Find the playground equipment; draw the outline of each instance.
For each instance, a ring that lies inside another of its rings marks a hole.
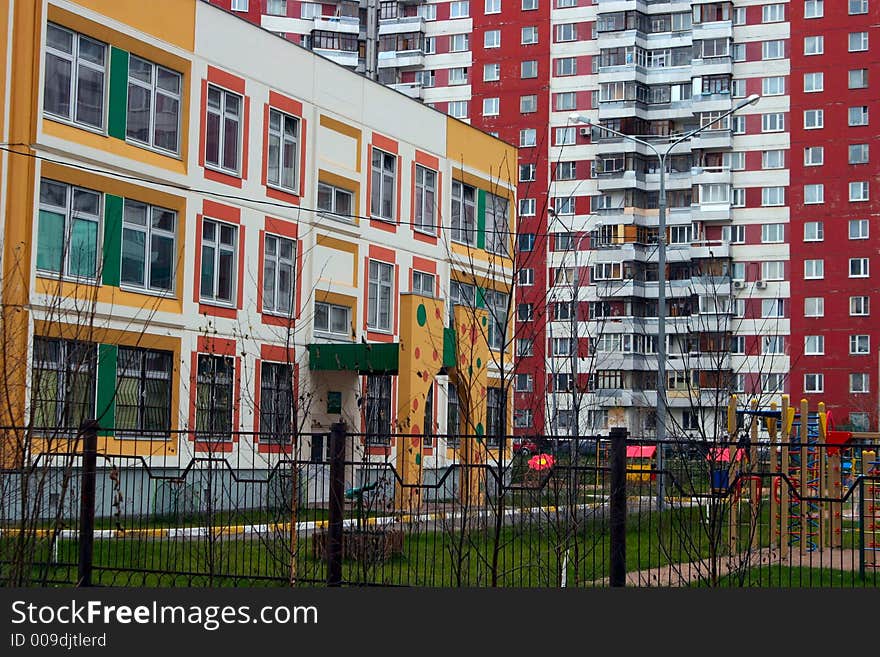
[[[656,474],[651,472],[654,466],[654,458],[656,453],[657,447],[653,445],[651,446],[629,446],[626,448],[627,468],[627,473],[626,478],[628,482],[637,483],[648,483],[656,478]]]
[[[764,419],[771,446],[769,468],[772,477],[770,508],[770,544],[804,553],[844,547],[844,497],[854,482],[860,482],[860,494],[849,496],[848,503],[853,505],[851,520],[858,518],[865,565],[872,568],[880,568],[880,481],[873,479],[880,475],[880,462],[873,451],[862,452],[860,461],[854,453],[858,451],[853,440],[880,440],[879,432],[834,431],[833,419],[822,402],[811,412],[807,400],[801,400],[799,408],[792,406],[787,395],[783,395],[781,409],[772,404],[769,409],[759,409],[753,399],[748,409],[738,409],[735,394],[728,405],[728,433],[732,440],[738,434],[738,417],[751,417],[747,468],[739,445],[731,445],[727,454],[720,455],[710,452],[710,460],[728,463],[729,478],[738,483],[730,493],[730,537],[732,550],[736,545],[741,504],[745,501],[746,487],[753,521],[757,520],[763,492],[762,477],[755,473],[758,427],[757,418]],[[713,492],[727,490],[726,482],[713,481]],[[851,532],[857,529],[850,523]]]

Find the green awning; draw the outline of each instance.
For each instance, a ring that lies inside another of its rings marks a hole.
[[[308,344],[310,370],[321,371],[355,371],[362,374],[397,374],[399,362],[399,343],[349,343],[343,344],[325,343],[327,344]]]

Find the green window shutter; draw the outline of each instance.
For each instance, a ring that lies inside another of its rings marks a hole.
[[[102,284],[118,287],[120,282],[120,268],[121,246],[123,203],[122,197],[106,194],[105,199],[103,252]]]
[[[486,308],[485,288],[478,287],[476,293],[476,308]]]
[[[485,233],[486,223],[486,192],[482,189],[478,190],[477,209],[477,247],[481,249],[485,249],[486,237]]]
[[[111,48],[110,63],[108,130],[110,136],[124,140],[126,136],[127,100],[129,52],[114,47]]]
[[[109,344],[98,344],[97,393],[96,418],[102,428],[100,435],[113,435],[112,429],[115,424],[115,407],[117,368],[118,346]]]

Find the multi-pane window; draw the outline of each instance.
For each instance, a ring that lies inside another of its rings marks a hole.
[[[534,311],[533,304],[529,303],[518,303],[517,306],[517,320],[522,322],[526,322],[534,320]]]
[[[785,317],[784,310],[784,299],[762,299],[762,318],[781,318]]]
[[[507,199],[490,193],[486,193],[485,223],[486,231],[485,247],[488,252],[503,255],[507,255],[509,251],[510,237],[510,230],[508,218],[508,211],[509,203]]]
[[[520,198],[519,201],[519,216],[535,216],[536,212],[536,199],[532,198]]]
[[[482,112],[483,116],[498,116],[500,109],[500,99],[497,97],[483,98],[483,107]]]
[[[761,243],[780,243],[784,241],[784,224],[780,223],[773,223],[771,224],[762,224],[761,229]]]
[[[231,440],[233,412],[234,358],[207,354],[199,354],[197,364],[196,409],[196,423],[197,439]]]
[[[364,408],[366,435],[366,444],[383,445],[390,443],[391,421],[391,385],[392,381],[390,375],[373,375],[366,376],[366,391]]]
[[[450,117],[462,119],[467,118],[468,112],[468,101],[462,100],[460,101],[451,101],[448,103],[447,112]]]
[[[576,92],[565,92],[563,93],[554,94],[554,109],[558,111],[576,110]]]
[[[99,130],[104,127],[104,103],[107,47],[103,43],[50,23],[47,25],[45,65],[44,111],[48,114]]]
[[[817,36],[810,36],[804,37],[804,55],[808,56],[811,55],[818,55],[824,53],[824,36],[819,35]]]
[[[784,280],[784,261],[765,261],[761,263],[761,270],[762,274],[761,277],[764,280]]]
[[[819,204],[824,203],[824,184],[821,183],[817,184],[812,184],[804,185],[804,204]]]
[[[869,162],[869,144],[851,144],[848,148],[848,164],[864,164]]]
[[[372,151],[371,170],[371,215],[382,220],[393,221],[395,209],[395,194],[397,163],[397,156],[374,147]]]
[[[820,393],[824,391],[824,375],[820,373],[808,373],[804,375],[804,393]]]
[[[770,150],[762,152],[762,169],[773,169],[784,168],[785,164],[785,150]]]
[[[533,375],[529,374],[518,374],[515,375],[515,390],[518,392],[529,392],[533,390]]]
[[[392,331],[393,288],[394,265],[374,260],[369,260],[369,267],[367,313],[367,326],[372,329],[383,331]]]
[[[538,6],[538,0],[521,0],[521,7],[523,11],[537,10]]]
[[[281,314],[289,316],[293,310],[293,298],[294,288],[296,244],[294,240],[266,233],[264,237],[263,285],[263,311]]]
[[[808,73],[804,73],[804,92],[806,93],[819,92],[824,90],[824,76],[823,72],[812,72]]]
[[[804,166],[821,166],[824,162],[824,147],[820,146],[810,146],[804,148]]]
[[[351,323],[350,319],[351,311],[349,307],[327,303],[319,302],[315,302],[314,307],[314,328],[315,332],[325,333],[343,337],[347,339],[351,338]]]
[[[202,226],[200,286],[200,296],[202,300],[224,303],[232,303],[235,297],[237,273],[238,227],[227,223],[204,219]]]
[[[849,377],[850,383],[850,393],[856,394],[869,392],[869,375],[866,373],[850,373]]]
[[[436,234],[437,228],[435,219],[436,215],[437,172],[421,165],[415,165],[415,194],[413,199],[414,211],[414,229],[430,234]]]
[[[849,183],[849,201],[854,202],[861,202],[869,200],[869,181],[857,181]]]
[[[772,40],[762,42],[762,60],[778,59],[783,58],[785,53],[784,40]]]
[[[205,147],[205,164],[236,174],[240,168],[240,149],[242,130],[242,114],[243,100],[239,95],[209,84],[206,111]]]
[[[101,193],[54,181],[43,179],[40,185],[40,198],[37,243],[37,270],[72,277],[94,279],[98,273],[101,214]]]
[[[824,110],[818,109],[814,109],[810,110],[804,110],[804,129],[821,129],[824,125]]]
[[[824,0],[805,0],[804,5],[804,19],[820,18],[824,16]]]
[[[785,188],[780,186],[781,187],[762,187],[762,206],[779,206],[784,205],[785,201],[784,196],[784,192]]]
[[[767,355],[780,355],[785,353],[785,345],[783,336],[775,335],[765,336],[762,339],[762,346],[761,353]]]
[[[538,75],[538,62],[535,60],[526,60],[521,63],[521,78],[525,79],[532,78],[536,78]]]
[[[449,48],[450,52],[461,52],[469,50],[469,34],[465,33],[461,33],[450,35],[450,46]]]
[[[422,70],[416,71],[415,78],[415,82],[425,88],[431,88],[435,86],[436,80],[436,70]],[[429,6],[435,6],[434,4]]]
[[[501,44],[501,30],[487,30],[484,34],[484,48],[488,49],[491,48],[499,48]]]
[[[869,46],[868,47],[869,40],[867,31],[860,32],[848,33],[848,49],[850,52],[867,51]]]
[[[824,278],[824,259],[808,259],[804,261],[804,279],[820,279]]]
[[[780,22],[785,20],[785,4],[769,4],[762,7],[762,22],[765,23]]]
[[[780,132],[784,130],[784,113],[768,113],[766,114],[762,114],[762,132]]]
[[[266,0],[266,12],[268,15],[281,16],[287,16],[287,0]]]
[[[804,313],[805,317],[824,317],[824,297],[805,297],[804,302]]]
[[[267,167],[267,181],[269,185],[276,186],[295,193],[298,188],[299,168],[298,164],[299,146],[299,119],[271,108],[269,115]]]
[[[870,314],[869,307],[869,296],[851,296],[849,299],[849,316],[867,316]]]
[[[730,337],[730,353],[737,355],[745,355],[745,336],[739,335],[735,335]]]
[[[848,71],[848,89],[866,88],[868,85],[868,69],[864,68],[854,69]]]
[[[520,97],[520,112],[524,114],[527,113],[533,113],[537,111],[537,95],[524,95]]]
[[[576,131],[575,127],[562,127],[556,128],[555,137],[555,145],[559,146],[562,145],[572,145],[576,143]]]
[[[849,335],[849,355],[865,355],[870,353],[870,336],[865,334],[859,335]]]
[[[767,77],[762,79],[762,95],[766,96],[779,95],[783,95],[785,92],[785,78],[782,76],[777,76],[773,77]]]
[[[506,426],[504,415],[504,389],[497,387],[488,387],[486,393],[487,430],[488,442],[491,445],[497,445],[498,439],[505,432]]]
[[[469,4],[468,0],[457,0],[450,3],[449,7],[450,9],[449,15],[450,19],[461,18],[465,18],[469,16]]]
[[[760,378],[761,382],[761,390],[765,393],[781,392],[783,390],[784,380],[784,375],[780,373],[768,373],[766,374],[762,374]]]
[[[556,58],[556,66],[555,73],[558,77],[577,75],[577,59],[574,57]]]
[[[336,215],[351,221],[353,206],[353,195],[350,191],[330,185],[319,181],[318,185],[317,206],[320,211]]]
[[[574,180],[576,176],[576,162],[572,161],[563,161],[557,163],[556,172],[556,180]]]
[[[176,212],[125,198],[123,209],[123,215],[120,282],[125,285],[156,291],[167,292],[173,291],[174,287],[176,256]]]
[[[97,350],[95,344],[76,341],[35,337],[33,343],[33,359],[31,376],[33,425],[36,429],[76,431],[84,421],[95,417],[95,405]]]
[[[489,64],[484,64],[483,71],[483,78],[484,82],[496,81],[500,79],[500,64],[496,63],[491,63]]]
[[[534,268],[524,268],[519,270],[517,278],[518,285],[523,286],[529,286],[534,285]]]
[[[824,336],[818,335],[806,335],[804,343],[804,355],[824,355],[825,352],[824,347]]]
[[[160,434],[169,430],[171,419],[173,356],[171,352],[129,347],[119,347],[117,357],[117,377],[115,401],[115,426],[118,431],[139,436],[147,433]]]
[[[538,30],[536,26],[521,27],[521,44],[524,45],[534,44],[538,43]]]
[[[745,207],[746,203],[746,197],[744,188],[731,188],[731,207],[738,208]]]
[[[727,225],[722,227],[722,240],[730,243],[731,244],[741,244],[745,243],[745,225]]]
[[[532,147],[536,145],[536,129],[532,128],[529,128],[520,130],[519,147]]]
[[[869,235],[869,223],[868,219],[852,219],[848,221],[848,236],[850,240],[868,239]]]
[[[536,172],[536,164],[519,164],[519,182],[530,182],[535,180]]]
[[[850,278],[860,278],[869,276],[869,259],[860,257],[861,258],[850,258],[848,270]]]
[[[573,23],[567,23],[565,24],[558,24],[556,27],[556,41],[559,42],[577,41],[577,24]]]
[[[500,13],[501,9],[501,0],[485,0],[484,14],[489,14]]]
[[[291,364],[262,361],[261,366],[260,379],[259,440],[263,442],[269,442],[277,444],[285,444],[290,443],[295,429],[294,422],[293,369]]]
[[[861,126],[869,124],[869,111],[867,106],[848,107],[848,126]]]
[[[865,14],[868,12],[868,0],[848,0],[848,12],[850,15]]]
[[[473,245],[476,241],[475,208],[476,190],[472,187],[453,180],[452,187],[452,215],[451,219],[452,241]]]
[[[128,76],[126,135],[128,139],[174,153],[179,152],[179,127],[181,96],[181,76],[176,72],[135,56],[131,54],[129,58]]]
[[[821,221],[808,221],[804,223],[804,242],[819,241],[824,241],[824,223]]]
[[[466,84],[468,80],[467,77],[467,68],[463,67],[455,67],[448,70],[448,82],[449,86],[456,85]]]
[[[459,424],[460,420],[460,413],[458,393],[454,383],[451,382],[447,384],[447,422],[446,426],[447,436],[447,445],[453,446],[457,445],[459,441],[457,435],[461,429]]]
[[[487,340],[489,348],[498,351],[504,348],[507,331],[507,319],[509,300],[509,295],[492,290],[486,290],[484,293],[485,302],[490,316],[487,334]]]
[[[531,233],[519,233],[517,236],[517,240],[518,250],[522,252],[528,252],[534,250],[535,240],[535,234]]]
[[[533,355],[533,339],[529,338],[517,338],[516,343],[516,356],[527,357]]]

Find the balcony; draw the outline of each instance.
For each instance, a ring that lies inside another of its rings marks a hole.
[[[712,57],[696,58],[691,61],[691,71],[693,76],[721,75],[724,74],[728,75],[732,74],[732,60],[730,56],[723,56],[719,57]]]
[[[729,128],[719,130],[707,130],[695,136],[689,141],[692,149],[710,150],[727,149],[732,148],[732,132]]]
[[[356,68],[359,63],[359,53],[355,51],[321,48],[313,48],[312,51],[345,67]]]
[[[692,25],[692,37],[694,41],[698,40],[719,39],[724,38],[731,39],[733,35],[732,28],[732,21],[728,20],[726,21],[719,21],[696,23]]]
[[[704,184],[731,184],[731,173],[729,167],[718,166],[716,167],[693,167],[691,170],[692,183],[697,185]]]
[[[409,16],[387,19],[381,19],[379,22],[379,37],[395,34],[424,32],[425,26],[425,21],[423,17],[419,16]]]
[[[693,96],[691,100],[691,109],[694,114],[701,112],[722,112],[730,110],[733,105],[731,96],[728,91],[723,93],[705,93]]]
[[[407,83],[402,83],[387,85],[391,88],[411,98],[419,100],[423,100],[423,87],[421,83],[417,82],[411,82]]]
[[[313,20],[312,30],[316,30],[349,34],[358,35],[360,30],[360,22],[358,17],[354,17],[342,16],[338,17],[332,16],[316,16]]]
[[[400,51],[388,51],[378,53],[378,68],[399,68],[403,69],[414,68],[420,68],[424,66],[425,56],[422,50],[404,50]]]

